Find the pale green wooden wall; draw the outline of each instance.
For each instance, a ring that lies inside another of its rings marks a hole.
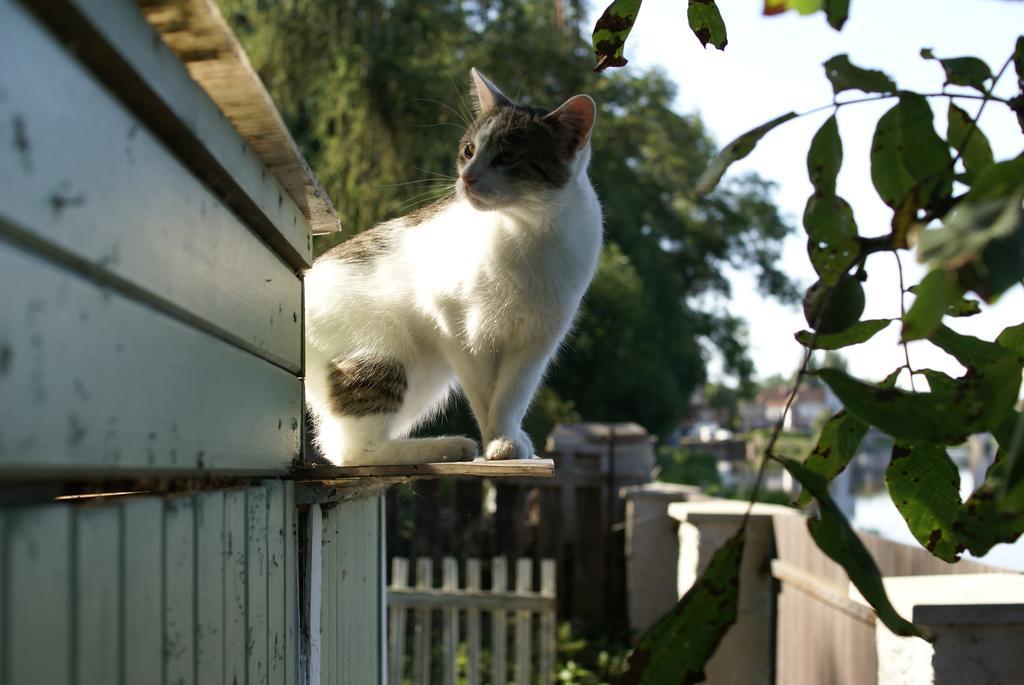
[[[313,575],[305,506],[296,506],[296,485],[287,478],[302,445],[302,266],[310,262],[310,227],[300,210],[147,23],[133,0],[0,0],[0,685],[53,684],[301,683],[312,672],[325,676],[317,682],[365,685],[381,682],[382,525],[380,497],[324,505]],[[173,485],[186,493],[54,501],[45,494],[85,481],[97,490]],[[323,620],[315,635],[321,658],[310,665],[309,603],[314,596]]]
[[[11,684],[112,683],[298,683],[296,514],[293,483],[274,480],[256,486],[171,497],[139,496],[92,504],[55,503],[0,508],[0,599],[2,634],[2,682]]]

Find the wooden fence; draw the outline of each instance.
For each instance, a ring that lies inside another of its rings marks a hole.
[[[618,495],[620,487],[649,482],[653,459],[650,438],[640,426],[615,424],[615,442],[600,432],[604,424],[557,426],[543,455],[555,461],[555,478],[542,481],[512,478],[486,483],[476,480],[459,480],[448,483],[424,482],[415,484],[414,489],[393,489],[387,496],[387,550],[389,558],[402,557],[511,558],[554,559],[557,563],[558,615],[586,633],[611,634],[625,629],[625,501]],[[577,440],[567,442],[566,435]]]
[[[396,557],[392,559],[392,575],[388,595],[389,625],[389,682],[393,685],[410,682],[414,685],[428,685],[439,682],[449,685],[459,682],[480,685],[487,673],[494,684],[513,682],[519,685],[552,683],[554,679],[556,636],[556,562],[549,558],[539,563],[540,589],[535,591],[533,560],[519,557],[515,567],[514,590],[510,590],[508,561],[503,557],[492,558],[487,569],[480,559],[470,558],[465,561],[464,585],[459,585],[459,562],[453,557],[442,558],[441,588],[435,587],[433,560],[427,557],[417,558],[415,584],[410,583],[408,558]],[[441,644],[439,665],[434,659],[434,644]],[[461,649],[465,652],[464,673],[459,667]],[[484,588],[484,571],[489,571],[489,588]],[[434,619],[438,612],[441,618],[440,625]],[[411,660],[406,647],[411,643]]]
[[[773,521],[777,557],[771,561],[771,573],[781,586],[777,602],[776,639],[776,683],[788,685],[871,685],[876,682],[878,666],[875,639],[875,613],[867,607],[849,598],[849,580],[844,570],[820,551],[809,534],[804,517],[775,517]],[[858,533],[884,576],[939,575],[947,574],[1000,572],[997,568],[969,560],[949,564],[937,559],[923,549],[890,541],[868,533]]]

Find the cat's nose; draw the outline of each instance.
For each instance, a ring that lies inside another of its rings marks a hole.
[[[467,187],[477,182],[480,178],[464,173],[460,176],[463,182]]]

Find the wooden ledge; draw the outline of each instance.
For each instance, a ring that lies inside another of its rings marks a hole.
[[[293,473],[293,478],[300,482],[316,481],[320,482],[383,477],[388,478],[424,478],[465,476],[486,478],[497,477],[525,477],[548,478],[552,477],[554,470],[553,460],[537,458],[529,459],[489,461],[481,458],[472,461],[460,462],[444,462],[414,465],[334,466],[318,466],[296,469]]]
[[[490,461],[480,458],[467,462],[446,462],[412,465],[348,466],[318,466],[296,469],[291,476],[297,482],[296,499],[297,504],[327,504],[373,496],[381,493],[391,486],[417,480],[444,477],[458,477],[538,479],[552,478],[554,471],[553,459],[535,458],[531,459]]]

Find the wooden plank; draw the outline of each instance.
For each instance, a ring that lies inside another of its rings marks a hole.
[[[142,497],[125,500],[120,506],[123,530],[122,571],[122,587],[124,683],[159,683],[162,677],[163,643],[162,591],[164,572],[162,563],[163,551],[163,501],[156,497]]]
[[[334,562],[333,579],[336,586],[334,658],[337,682],[341,684],[381,682],[379,637],[380,615],[380,550],[379,501],[374,497],[339,504],[331,510],[334,526]]]
[[[75,613],[76,677],[78,683],[115,683],[121,681],[121,578],[120,574],[121,524],[120,512],[117,506],[100,505],[75,509]]]
[[[5,647],[6,662],[3,674],[6,682],[21,685],[56,685],[73,682],[72,663],[72,633],[74,629],[71,612],[74,535],[70,506],[62,505],[6,508],[6,575],[7,589],[4,607],[5,623],[10,626]]]
[[[877,617],[874,610],[870,607],[850,599],[848,585],[842,586],[822,579],[798,568],[792,564],[774,558],[771,562],[771,575],[785,585],[797,590],[831,608],[869,625],[874,625]]]
[[[480,608],[474,607],[467,609],[467,650],[468,654],[467,675],[468,685],[481,685],[480,661],[481,657],[480,645],[481,641],[481,623]],[[481,579],[481,563],[479,558],[471,558],[466,560],[466,578],[465,589],[469,592],[480,592],[482,588]]]
[[[540,458],[498,461],[491,461],[481,458],[463,462],[447,462],[413,465],[388,465],[340,467],[336,466],[320,466],[296,469],[294,473],[295,480],[328,482],[356,478],[399,477],[441,477],[472,476],[484,478],[501,477],[523,477],[550,478],[554,472],[553,460]]]
[[[286,535],[284,511],[285,498],[283,481],[273,480],[267,482],[268,503],[267,512],[267,624],[268,683],[282,683],[285,679],[285,644],[286,638],[285,615],[285,597],[287,590],[285,583],[285,573]]]
[[[6,656],[8,628],[6,623],[8,619],[6,609],[9,604],[6,569],[8,562],[8,556],[7,552],[8,542],[6,531],[7,527],[7,509],[0,507],[0,680],[6,682],[9,677],[5,670],[8,660]]]
[[[520,685],[530,685],[531,681],[532,653],[532,634],[531,627],[532,615],[530,611],[520,609],[515,614],[515,652],[516,664],[515,668],[516,682]],[[516,566],[516,593],[526,596],[532,593],[533,587],[533,567],[532,560],[528,558],[518,558]]]
[[[246,613],[248,568],[246,551],[247,545],[246,523],[247,517],[246,490],[241,488],[225,491],[224,522],[225,545],[224,550],[224,683],[247,683],[247,618]]]
[[[502,609],[494,609],[491,615],[491,629],[492,683],[507,683],[508,672],[506,663],[507,647],[507,612]],[[492,559],[491,574],[491,591],[498,594],[505,594],[508,590],[507,560],[503,557],[496,557]]]
[[[404,674],[407,609],[401,606],[391,605],[389,600],[389,653],[389,674],[388,683],[401,684]],[[409,564],[408,559],[400,557],[392,557],[392,570],[389,597],[391,590],[401,590],[408,587]]]
[[[340,229],[339,220],[329,199],[305,161],[270,96],[237,39],[222,17],[216,5],[209,0],[173,0],[142,6],[146,18],[159,32],[164,41],[186,65],[192,78],[202,87],[279,181],[310,223],[315,233],[332,232]]]
[[[195,495],[196,585],[196,681],[198,685],[224,683],[225,629],[224,625],[225,587],[225,491],[212,491]]]
[[[285,658],[284,681],[287,685],[297,684],[300,679],[298,664],[299,659],[298,638],[299,615],[298,600],[299,594],[297,558],[298,550],[298,514],[295,502],[295,487],[293,482],[287,480],[284,484],[284,508],[283,515],[285,530],[284,570],[285,610],[284,618],[285,622],[284,654]]]
[[[186,685],[194,682],[195,633],[194,594],[194,568],[195,554],[194,507],[192,497],[171,497],[164,501],[164,587],[163,600],[164,634],[163,652],[164,658],[164,682]]]
[[[538,648],[538,674],[541,685],[551,685],[555,679],[557,638],[556,625],[556,609],[553,607],[540,613]],[[540,593],[542,597],[551,599],[553,604],[556,598],[557,578],[557,562],[553,559],[541,559],[541,578]]]
[[[431,671],[431,651],[432,611],[428,608],[417,608],[414,613],[413,685],[430,685]],[[421,590],[431,588],[433,584],[433,563],[431,558],[427,557],[417,557],[416,588]]]
[[[444,610],[442,614],[444,659],[443,666],[443,682],[447,685],[456,685],[458,675],[456,666],[459,637],[459,609],[451,607]],[[458,565],[455,557],[443,557],[442,562],[442,589],[450,593],[455,593],[458,589]]]
[[[344,550],[345,542],[342,532],[342,524],[346,510],[342,504],[331,510],[331,586],[333,593],[333,600],[331,604],[331,655],[331,685],[343,685],[345,681],[345,674],[343,670],[347,662],[343,653],[347,636],[344,630],[344,611],[349,607],[343,606],[344,597],[342,583],[345,571],[344,565]]]
[[[0,313],[0,339],[4,342],[5,390],[0,396],[0,415],[5,418],[4,440],[0,444],[0,474],[16,474],[20,477],[97,477],[135,473],[225,472],[230,473],[285,472],[300,447],[302,388],[298,379],[279,368],[71,274],[0,241],[0,291],[7,295]]]
[[[77,55],[177,156],[209,186],[294,268],[299,270],[310,263],[311,242],[310,225],[292,199],[202,89],[194,82],[177,56],[166,47],[132,0],[35,0],[33,9],[61,39],[75,45]]]
[[[554,607],[556,600],[539,596],[536,592],[528,594],[462,590],[456,594],[451,594],[440,588],[393,590],[390,594],[391,604],[408,608],[422,608],[427,607],[462,610],[474,607],[484,610],[504,609],[511,611],[528,611],[537,612],[546,611]]]
[[[248,600],[246,622],[248,657],[248,683],[268,683],[268,647],[268,550],[267,546],[268,530],[268,493],[264,484],[246,489],[246,513]]]
[[[21,140],[21,153],[0,155],[0,176],[6,189],[0,207],[0,232],[110,286],[294,372],[301,370],[301,283],[294,273],[182,164],[23,8],[0,3],[0,39],[6,57],[0,62],[0,89],[7,93],[0,118],[0,139]],[[97,173],[97,160],[102,160],[102,173]]]
[[[336,593],[335,572],[336,564],[334,556],[335,548],[334,543],[335,535],[333,514],[336,507],[323,510],[323,535],[322,540],[323,552],[321,633],[321,684],[326,685],[335,685],[336,679],[335,671],[336,621]]]
[[[323,599],[323,534],[324,526],[322,508],[319,504],[314,504],[309,507],[307,520],[308,540],[307,572],[308,587],[307,597],[309,602],[309,652],[306,677],[306,682],[312,685],[321,683],[322,665],[322,621]]]

